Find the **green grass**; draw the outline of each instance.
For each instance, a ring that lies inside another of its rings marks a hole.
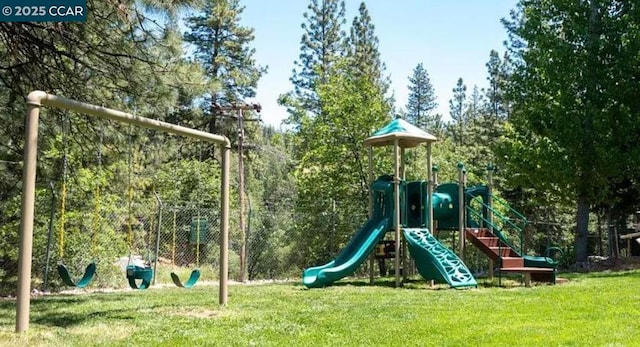
[[[220,309],[217,304],[217,286],[202,286],[189,290],[168,287],[139,291],[49,296],[32,300],[30,332],[26,334],[14,334],[15,302],[8,300],[0,302],[0,345],[83,346],[141,346],[213,345],[218,346],[398,346],[475,346],[479,345],[502,346],[632,346],[640,344],[640,270],[613,273],[571,274],[569,283],[554,286],[542,285],[530,288],[485,286],[471,290],[427,289],[425,282],[411,282],[401,289],[391,288],[392,280],[387,280],[372,288],[361,281],[346,281],[324,289],[306,290],[298,283],[229,286],[229,306]]]

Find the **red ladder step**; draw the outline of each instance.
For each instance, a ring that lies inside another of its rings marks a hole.
[[[482,243],[489,247],[497,247],[499,244],[499,239],[496,237],[477,237],[476,239]]]
[[[502,257],[502,268],[520,268],[524,267],[524,259],[520,257]]]
[[[491,251],[495,253],[497,255],[504,258],[505,257],[513,257],[512,250],[509,248],[502,246],[504,247],[489,247]]]

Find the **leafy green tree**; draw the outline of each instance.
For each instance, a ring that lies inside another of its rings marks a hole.
[[[434,88],[431,83],[427,71],[421,62],[414,69],[412,74],[409,78],[409,94],[406,109],[407,114],[406,119],[411,123],[421,128],[426,131],[439,135],[441,134],[443,126],[441,115],[432,113],[438,106]]]
[[[545,191],[551,191],[576,204],[575,260],[579,264],[586,263],[588,254],[587,244],[590,207],[598,204],[616,200],[616,192],[610,189],[616,185],[637,176],[637,160],[627,159],[637,157],[637,147],[633,143],[638,130],[639,105],[628,97],[631,90],[637,90],[639,73],[637,53],[640,17],[637,3],[593,0],[580,2],[555,0],[551,1],[520,1],[518,7],[504,23],[509,33],[509,52],[514,64],[507,95],[513,106],[501,155],[514,172],[521,173],[521,177],[513,177],[512,184],[517,182]]]
[[[367,154],[362,142],[375,129],[381,127],[388,118],[390,107],[376,85],[368,78],[347,73],[351,69],[349,61],[345,60],[336,66],[336,73],[329,78],[328,83],[320,86],[319,93],[321,100],[325,101],[322,116],[311,119],[305,124],[303,133],[308,144],[308,149],[297,164],[294,174],[298,191],[296,210],[297,219],[296,236],[298,253],[295,258],[295,263],[304,266],[327,260],[334,255],[365,219],[368,204],[367,191]],[[379,155],[375,161],[377,165],[376,174],[381,174],[380,168],[386,161]],[[333,222],[328,223],[329,216]]]
[[[292,173],[294,166],[291,154],[287,149],[287,137],[292,136],[268,126],[262,128],[261,136],[256,138],[258,155],[253,158],[247,177],[251,206],[250,218],[248,218],[248,273],[249,279],[262,278],[274,278],[290,276],[292,272],[299,275],[299,269],[294,267],[289,261],[295,251],[293,233],[295,221],[294,205],[296,201],[296,188]]]

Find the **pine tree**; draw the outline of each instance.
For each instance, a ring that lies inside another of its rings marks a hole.
[[[388,78],[383,77],[385,66],[381,61],[378,47],[379,43],[378,37],[375,33],[375,27],[372,21],[367,8],[363,1],[360,5],[358,15],[353,19],[350,34],[346,40],[346,46],[347,56],[352,62],[353,73],[359,76],[364,76],[370,80],[374,85],[379,85],[380,90],[383,95],[387,93],[390,83]]]
[[[197,65],[183,59],[181,36],[175,25],[175,5],[183,6],[192,1],[165,2],[121,0],[117,1],[88,1],[86,23],[36,22],[1,23],[0,28],[0,60],[3,66],[0,70],[0,141],[3,145],[0,149],[0,238],[11,241],[0,244],[0,253],[4,254],[0,272],[9,289],[16,275],[15,231],[19,209],[20,180],[22,175],[20,162],[24,140],[24,98],[29,91],[40,89],[64,97],[131,112],[138,115],[163,119],[175,108],[180,93],[192,97],[202,84],[202,74]],[[126,148],[136,149],[151,133],[136,127],[127,128],[116,122],[109,122],[93,117],[80,116],[75,112],[46,107],[39,126],[41,139],[39,146],[37,205],[39,209],[34,236],[34,249],[43,249],[47,239],[39,232],[45,216],[50,214],[42,199],[51,195],[46,191],[49,182],[53,182],[57,191],[62,185],[62,154],[64,150],[68,165],[67,183],[70,188],[65,202],[76,212],[67,214],[67,220],[78,232],[68,234],[65,258],[70,265],[87,256],[85,237],[90,232],[83,230],[83,216],[89,215],[97,198],[87,198],[96,189],[100,189],[102,215],[106,216],[120,208],[125,184],[121,174],[126,166]],[[111,259],[126,250],[126,244],[121,234],[105,224],[97,234],[95,259]],[[33,269],[43,269],[46,261],[43,252],[34,252]],[[103,281],[116,275],[108,266],[97,265],[101,270],[100,286],[106,285]],[[65,140],[61,137],[63,124],[68,124]],[[99,147],[101,151],[101,171],[96,159]],[[159,152],[145,147],[145,152],[154,156]],[[42,270],[34,270],[34,277],[42,276]],[[141,188],[135,195],[143,194]],[[159,17],[165,21],[155,21]]]
[[[492,143],[489,135],[491,130],[486,126],[485,121],[487,117],[486,101],[482,92],[475,84],[465,106],[465,113],[464,117],[465,123],[464,132],[463,136],[468,139],[465,145],[466,162],[468,163],[471,170],[475,170],[476,175],[482,176],[485,169],[486,164],[491,161],[491,152],[490,147]]]
[[[507,62],[501,60],[497,51],[491,49],[489,60],[486,64],[487,70],[487,78],[489,85],[484,94],[483,98],[484,107],[477,120],[478,124],[477,130],[483,143],[490,147],[494,145],[501,133],[504,122],[507,120],[507,107],[504,95],[504,90],[506,86],[508,76],[507,73]]]
[[[485,110],[484,112],[485,101],[484,97],[481,92],[477,85],[474,85],[471,94],[468,99],[466,106],[465,122],[468,124],[478,123],[484,118]]]
[[[337,59],[342,55],[344,50],[343,43],[345,35],[341,28],[345,21],[345,11],[344,0],[311,0],[307,10],[304,14],[305,22],[301,25],[304,32],[301,39],[299,60],[295,62],[296,67],[293,71],[293,75],[290,79],[294,86],[293,96],[297,104],[304,110],[313,114],[320,114],[321,110],[320,103],[317,92],[318,83],[327,83],[331,69]],[[299,123],[299,112],[292,110],[292,123]],[[289,106],[294,103],[287,97],[283,97],[280,102]]]
[[[409,78],[410,83],[408,87],[409,91],[408,101],[406,106],[407,112],[407,120],[413,124],[421,128],[426,131],[436,132],[440,130],[442,121],[439,114],[432,115],[432,113],[437,107],[435,91],[431,83],[427,72],[422,63],[419,63],[414,69],[412,74]]]
[[[203,107],[205,115],[209,116],[207,123],[207,130],[214,133],[227,133],[231,130],[221,131],[223,127],[218,122],[221,116],[215,109],[216,104],[225,105],[237,103],[246,98],[255,96],[255,91],[259,78],[266,72],[266,68],[257,65],[254,56],[255,50],[249,46],[254,39],[254,29],[240,25],[240,17],[244,9],[237,0],[210,0],[201,14],[186,19],[187,26],[190,30],[185,36],[185,40],[195,46],[195,58],[204,68],[211,86],[218,86],[217,90],[208,92]]]
[[[491,117],[496,121],[505,119],[505,112],[503,90],[504,80],[502,62],[497,51],[491,49],[489,61],[486,64],[488,74],[487,79],[489,83],[486,93],[488,103]]]
[[[453,136],[454,142],[461,146],[465,144],[464,138],[467,125],[467,120],[465,117],[465,112],[466,92],[467,88],[462,78],[459,78],[453,90],[453,98],[449,101],[450,111],[450,115],[452,122],[450,125],[450,130]]]

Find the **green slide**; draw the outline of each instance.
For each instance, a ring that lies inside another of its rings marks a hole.
[[[367,257],[377,243],[384,235],[390,226],[389,219],[385,218],[372,218],[356,234],[334,260],[324,265],[315,267],[308,268],[303,271],[303,284],[309,288],[316,288],[324,286],[340,279],[353,273]]]
[[[469,270],[466,266],[455,253],[443,245],[425,229],[404,229],[404,235],[407,241],[410,254],[415,260],[419,272],[426,280],[434,280],[440,283],[448,283],[452,288],[477,286],[477,282]]]

